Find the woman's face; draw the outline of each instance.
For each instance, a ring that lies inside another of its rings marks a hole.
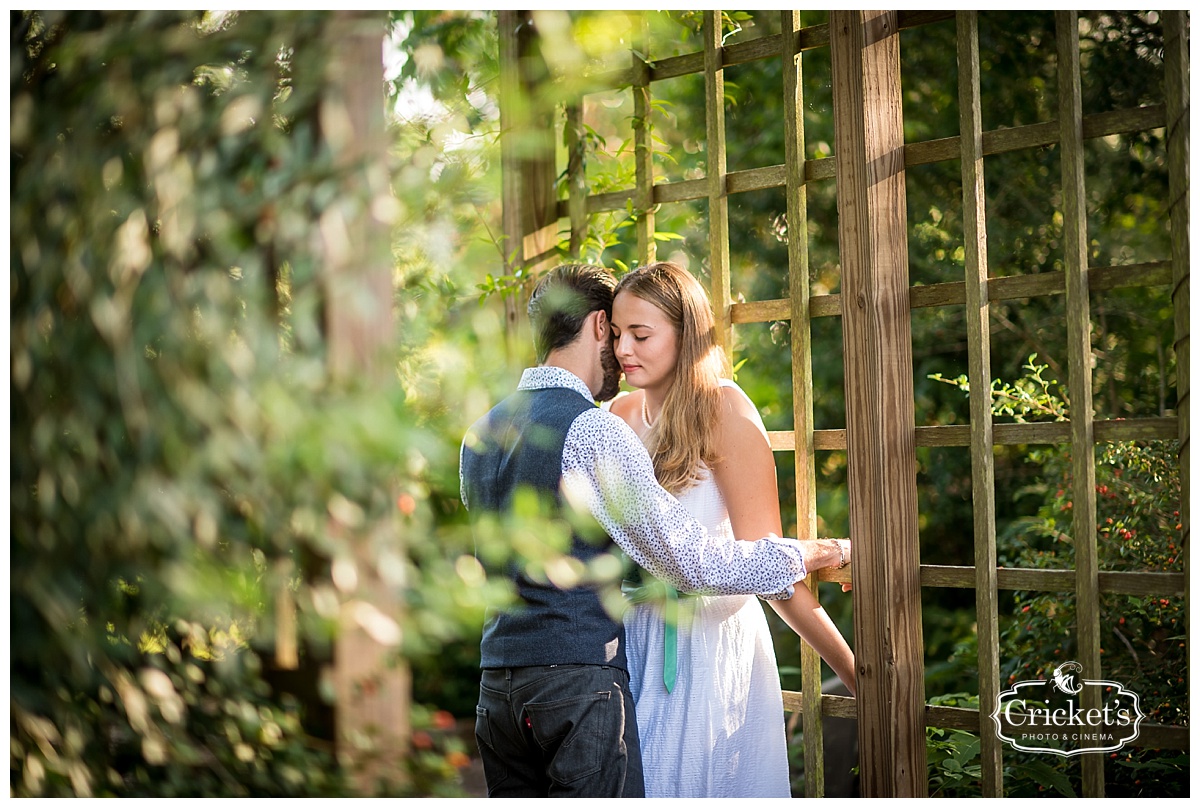
[[[636,388],[667,388],[673,380],[678,356],[678,335],[675,328],[665,314],[655,305],[627,291],[622,291],[614,298],[612,324],[615,355],[621,366],[628,384]]]

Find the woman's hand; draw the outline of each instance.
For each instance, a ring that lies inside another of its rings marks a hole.
[[[851,554],[852,550],[851,541],[848,539],[835,539],[834,541],[838,543],[839,550],[841,553],[841,559],[838,566],[839,569],[851,563]],[[840,585],[843,592],[848,592],[852,590],[852,582],[845,582]]]
[[[850,563],[851,555],[851,545],[849,539],[840,539],[827,538],[801,541],[806,569],[813,570],[831,567],[841,569]]]

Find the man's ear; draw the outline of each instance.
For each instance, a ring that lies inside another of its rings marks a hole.
[[[594,325],[594,335],[597,340],[606,341],[610,339],[611,331],[608,315],[602,310],[597,310]]]

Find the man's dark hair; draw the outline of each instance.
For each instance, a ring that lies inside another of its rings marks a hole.
[[[603,311],[611,319],[613,295],[616,281],[610,270],[586,264],[565,264],[557,267],[544,274],[537,284],[530,298],[527,309],[532,329],[538,364],[543,363],[551,351],[567,346],[577,339],[587,316],[596,311]]]

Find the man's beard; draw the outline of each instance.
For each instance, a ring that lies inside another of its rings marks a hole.
[[[615,397],[620,388],[621,370],[620,362],[616,359],[614,350],[610,341],[602,347],[601,362],[604,373],[604,379],[602,387],[596,395],[596,401],[608,401]]]

